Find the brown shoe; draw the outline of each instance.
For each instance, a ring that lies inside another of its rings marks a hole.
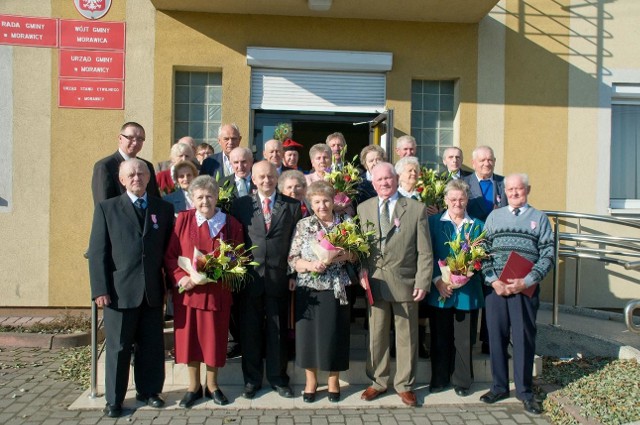
[[[361,399],[367,401],[371,401],[378,397],[380,395],[386,393],[387,389],[381,390],[376,390],[374,387],[370,386],[363,393],[362,392]]]
[[[417,406],[417,400],[414,392],[412,391],[405,391],[407,392],[402,392],[398,393],[402,401],[405,405],[412,406]]]

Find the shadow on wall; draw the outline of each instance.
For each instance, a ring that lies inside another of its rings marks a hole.
[[[5,199],[1,197],[0,198],[0,207],[4,207],[8,206],[8,201]]]

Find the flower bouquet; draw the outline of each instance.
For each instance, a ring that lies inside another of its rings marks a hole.
[[[348,148],[346,146],[341,152],[341,161],[343,165],[340,167],[335,166],[335,158],[333,158],[333,163],[331,169],[326,172],[323,178],[330,183],[336,191],[336,194],[333,202],[339,206],[345,206],[350,203],[353,196],[357,194],[357,186],[363,181],[358,168],[352,164],[357,158],[357,156],[353,158],[352,162],[345,162],[344,157]]]
[[[224,183],[220,184],[220,174],[216,172],[216,180],[219,185],[219,190],[218,199],[216,204],[224,213],[229,213],[231,205],[233,198],[234,184],[231,179],[224,181]]]
[[[197,285],[203,285],[207,283],[215,283],[219,282],[233,292],[237,292],[242,289],[247,277],[247,266],[255,266],[260,265],[256,262],[251,260],[249,253],[255,246],[248,249],[244,249],[244,243],[234,246],[220,239],[220,245],[213,251],[207,254],[203,254],[195,247],[192,259],[181,256],[178,259],[178,264],[182,269],[188,273],[193,283]],[[178,292],[182,293],[184,290],[181,286]]]
[[[421,200],[426,206],[434,205],[440,208],[446,208],[446,204],[444,202],[444,190],[447,183],[451,178],[451,173],[447,171],[438,174],[435,170],[422,167],[416,185],[416,190],[420,195]]]
[[[370,254],[370,250],[369,237],[375,234],[375,230],[364,231],[357,216],[351,219],[337,224],[328,232],[321,231],[317,234],[315,243],[312,243],[312,250],[319,260],[328,265],[334,258],[342,253],[347,252],[355,255],[359,258],[367,258]],[[367,227],[372,227],[372,223],[367,223]]]
[[[447,242],[450,248],[450,255],[443,260],[438,260],[442,280],[452,289],[458,289],[465,285],[475,273],[481,269],[481,261],[489,257],[485,247],[485,236],[486,232],[482,232],[476,237],[472,239],[470,234],[473,229],[468,228],[473,225],[468,223],[463,226],[463,228],[454,240]],[[442,297],[438,297],[439,303],[444,303],[445,299]]]

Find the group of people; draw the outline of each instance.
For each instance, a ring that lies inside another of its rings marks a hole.
[[[526,202],[530,188],[526,174],[513,174],[504,178],[494,173],[495,157],[491,147],[480,146],[472,152],[473,173],[462,170],[462,151],[454,146],[443,151],[443,162],[451,177],[445,188],[446,209],[420,202],[416,186],[420,170],[414,138],[402,135],[396,142],[396,165],[387,162],[386,152],[377,145],[365,146],[360,155],[362,181],[358,187],[358,195],[347,203],[336,202],[336,191],[323,177],[333,167],[340,167],[346,142],[341,133],[334,133],[308,151],[313,169],[305,175],[287,158],[298,160],[302,145],[290,140],[265,142],[262,160],[255,163],[250,149],[239,146],[242,139],[237,125],[225,124],[219,128],[220,153],[196,158],[191,137],[175,143],[167,169],[156,174],[152,164],[137,157],[146,137],[142,126],[132,121],[121,126],[117,152],[95,164],[92,185],[95,208],[88,253],[92,298],[104,311],[106,341],[105,412],[108,417],[120,417],[128,381],[129,363],[134,352],[134,378],[137,399],[153,407],[165,406],[161,395],[164,379],[163,310],[166,288],[172,296],[175,337],[175,362],[188,365],[190,384],[179,406],[187,408],[205,397],[222,406],[230,402],[217,383],[218,369],[226,364],[228,348],[232,342],[241,352],[244,383],[243,397],[251,399],[260,391],[264,380],[282,397],[294,397],[287,374],[289,331],[295,322],[295,365],[305,370],[304,402],[315,402],[318,385],[318,371],[328,371],[327,391],[330,402],[340,401],[340,373],[349,369],[351,308],[349,294],[358,284],[372,296],[368,311],[369,343],[366,368],[372,383],[361,395],[362,400],[372,401],[392,387],[406,406],[419,404],[413,391],[424,315],[430,319],[431,393],[453,387],[458,396],[468,396],[473,379],[472,348],[475,344],[480,308],[485,307],[480,338],[491,357],[493,385],[480,399],[491,404],[509,396],[508,345],[512,341],[516,395],[529,413],[541,413],[541,406],[532,393],[532,376],[539,288],[530,296],[523,294],[540,282],[553,266],[553,238],[548,218]],[[179,263],[179,257],[192,258],[195,249],[207,254],[223,242],[254,247],[245,287],[235,294],[219,283],[197,284]],[[461,234],[474,240],[485,231],[489,257],[466,285],[455,290],[444,280],[438,262],[451,254],[449,243]],[[314,245],[318,234],[325,234],[345,221],[352,221],[356,213],[361,223],[371,223],[370,255],[363,259],[344,251],[329,260],[319,258]],[[499,280],[510,252],[514,250],[534,264],[530,272],[516,279]],[[221,184],[232,187],[232,199],[225,209],[218,206]],[[396,358],[396,373],[391,383],[390,362],[392,348]],[[202,362],[206,369],[206,381],[200,382]]]

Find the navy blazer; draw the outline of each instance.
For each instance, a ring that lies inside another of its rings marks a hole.
[[[219,152],[205,159],[202,163],[200,169],[200,175],[204,175],[206,174],[216,178],[216,174],[219,173],[220,180],[225,177],[224,172],[223,152]]]
[[[104,295],[109,295],[111,299],[110,307],[116,309],[138,308],[145,297],[150,307],[159,307],[163,305],[164,297],[164,283],[162,270],[163,258],[173,230],[174,215],[172,205],[160,199],[148,196],[148,205],[145,211],[144,227],[141,227],[133,204],[125,191],[122,195],[101,202],[95,206],[88,253],[90,282],[92,299]]]
[[[507,201],[504,188],[504,177],[494,173],[492,177],[493,185],[493,196],[494,200],[492,209],[488,209],[484,199],[480,185],[475,173],[473,173],[461,179],[470,186],[470,194],[467,206],[467,211],[470,216],[485,221],[487,217],[493,210],[507,205]]]
[[[119,168],[121,163],[125,160],[118,150],[115,153],[96,162],[94,166],[92,180],[92,193],[94,202],[94,206],[104,200],[116,197],[126,192],[125,187],[120,183],[119,176]],[[160,198],[160,194],[157,183],[153,164],[141,158],[138,158],[146,163],[150,172],[150,180],[147,189],[148,195]]]

